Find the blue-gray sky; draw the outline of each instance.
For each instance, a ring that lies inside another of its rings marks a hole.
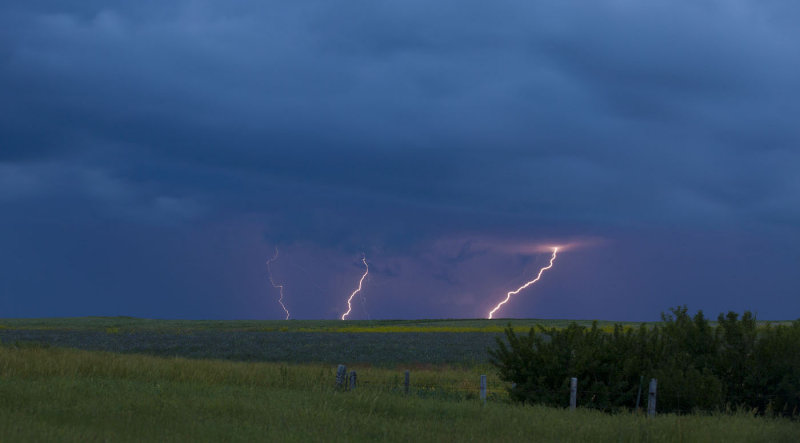
[[[662,310],[681,304],[708,312],[754,310],[763,319],[800,318],[800,35],[798,2],[777,0],[563,1],[240,1],[100,1],[8,0],[0,5],[0,317],[123,315],[166,318],[283,318],[275,290],[268,284],[265,263],[277,246],[282,255],[273,265],[274,278],[285,285],[287,305],[295,318],[337,318],[360,277],[362,252],[372,267],[353,318],[481,317],[510,290],[530,279],[550,256],[536,246],[572,243],[539,282],[513,299],[498,316],[654,320]]]

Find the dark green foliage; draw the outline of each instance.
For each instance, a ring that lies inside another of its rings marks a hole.
[[[491,363],[498,368],[501,380],[513,383],[509,396],[516,401],[565,406],[568,400],[570,376],[579,379],[579,402],[582,406],[610,411],[635,407],[640,380],[644,377],[641,407],[646,404],[648,380],[658,378],[658,411],[674,411],[711,410],[744,407],[764,413],[795,415],[800,411],[800,319],[791,325],[759,326],[749,311],[740,317],[734,312],[719,316],[717,326],[713,328],[701,311],[691,318],[685,306],[672,309],[669,314],[662,314],[661,325],[627,328],[616,324],[611,332],[600,329],[597,324],[587,327],[573,324],[563,329],[540,327],[532,328],[527,335],[516,335],[510,327],[504,332],[507,343],[497,338],[497,348],[489,351]]]
[[[789,326],[769,326],[759,329],[759,338],[749,357],[750,367],[746,369],[741,380],[742,392],[744,399],[747,403],[762,410],[783,415],[797,415],[800,411],[800,319]]]

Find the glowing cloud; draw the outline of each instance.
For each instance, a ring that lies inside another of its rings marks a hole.
[[[559,252],[562,252],[594,247],[602,245],[609,241],[599,237],[580,237],[578,238],[569,238],[553,239],[549,241],[529,241],[519,238],[478,238],[472,242],[473,246],[478,249],[485,249],[510,254],[532,255],[547,252],[551,252],[557,247]]]
[[[556,258],[559,248],[559,246],[552,247],[552,256],[550,260],[549,265],[540,269],[538,274],[536,278],[524,284],[524,285],[513,291],[508,292],[506,298],[494,307],[488,314],[488,319],[492,319],[494,314],[499,308],[510,300],[511,296],[516,294],[537,282],[541,277],[544,271],[549,269],[553,267],[553,264]]]
[[[350,313],[352,309],[351,302],[355,295],[359,293],[362,289],[362,285],[364,280],[369,272],[369,267],[366,261],[365,256],[363,256],[362,261],[365,266],[365,271],[360,280],[357,289],[352,292],[347,301],[348,307],[347,311],[341,316],[341,320],[345,320]]]
[[[278,257],[278,250],[276,246],[275,251],[275,255],[271,259],[267,260],[266,264],[268,273],[269,280],[273,288],[279,289],[280,296],[278,301],[286,314],[285,320],[288,320],[290,316],[289,312],[283,301],[284,298],[283,285],[279,285],[274,282],[270,267],[271,262],[275,261]]]

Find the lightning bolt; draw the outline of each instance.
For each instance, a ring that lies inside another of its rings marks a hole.
[[[286,314],[286,320],[289,320],[290,314],[283,301],[284,298],[283,285],[279,285],[274,282],[270,267],[271,262],[275,261],[278,257],[278,249],[276,246],[275,250],[275,254],[272,258],[267,260],[266,264],[270,283],[274,288],[279,289],[280,296],[278,301]]]
[[[361,278],[359,282],[358,288],[352,292],[347,301],[348,309],[346,313],[341,316],[341,320],[345,320],[345,319],[350,313],[352,309],[351,302],[355,295],[359,293],[362,289],[362,285],[364,280],[369,272],[369,267],[366,261],[365,256],[363,256],[362,261],[365,266],[365,271]]]
[[[544,271],[552,268],[557,255],[558,247],[553,247],[553,251],[552,256],[548,265],[540,269],[538,274],[536,278],[524,284],[524,285],[513,291],[508,292],[506,297],[503,301],[498,304],[490,311],[488,315],[488,319],[492,319],[494,314],[499,308],[510,300],[511,296],[516,294],[537,282],[541,277]]]

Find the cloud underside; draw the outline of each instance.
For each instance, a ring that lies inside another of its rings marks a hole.
[[[695,227],[798,223],[800,190],[797,119],[799,98],[797,28],[785,17],[798,13],[791,2],[658,2],[642,6],[633,2],[478,2],[357,2],[342,6],[319,1],[278,4],[187,1],[166,5],[159,2],[115,3],[5,2],[0,9],[0,144],[0,202],[23,213],[59,202],[80,213],[142,223],[178,223],[210,217],[262,214],[275,240],[403,244],[452,232],[527,233],[535,228],[556,236],[574,227],[649,225]]]

